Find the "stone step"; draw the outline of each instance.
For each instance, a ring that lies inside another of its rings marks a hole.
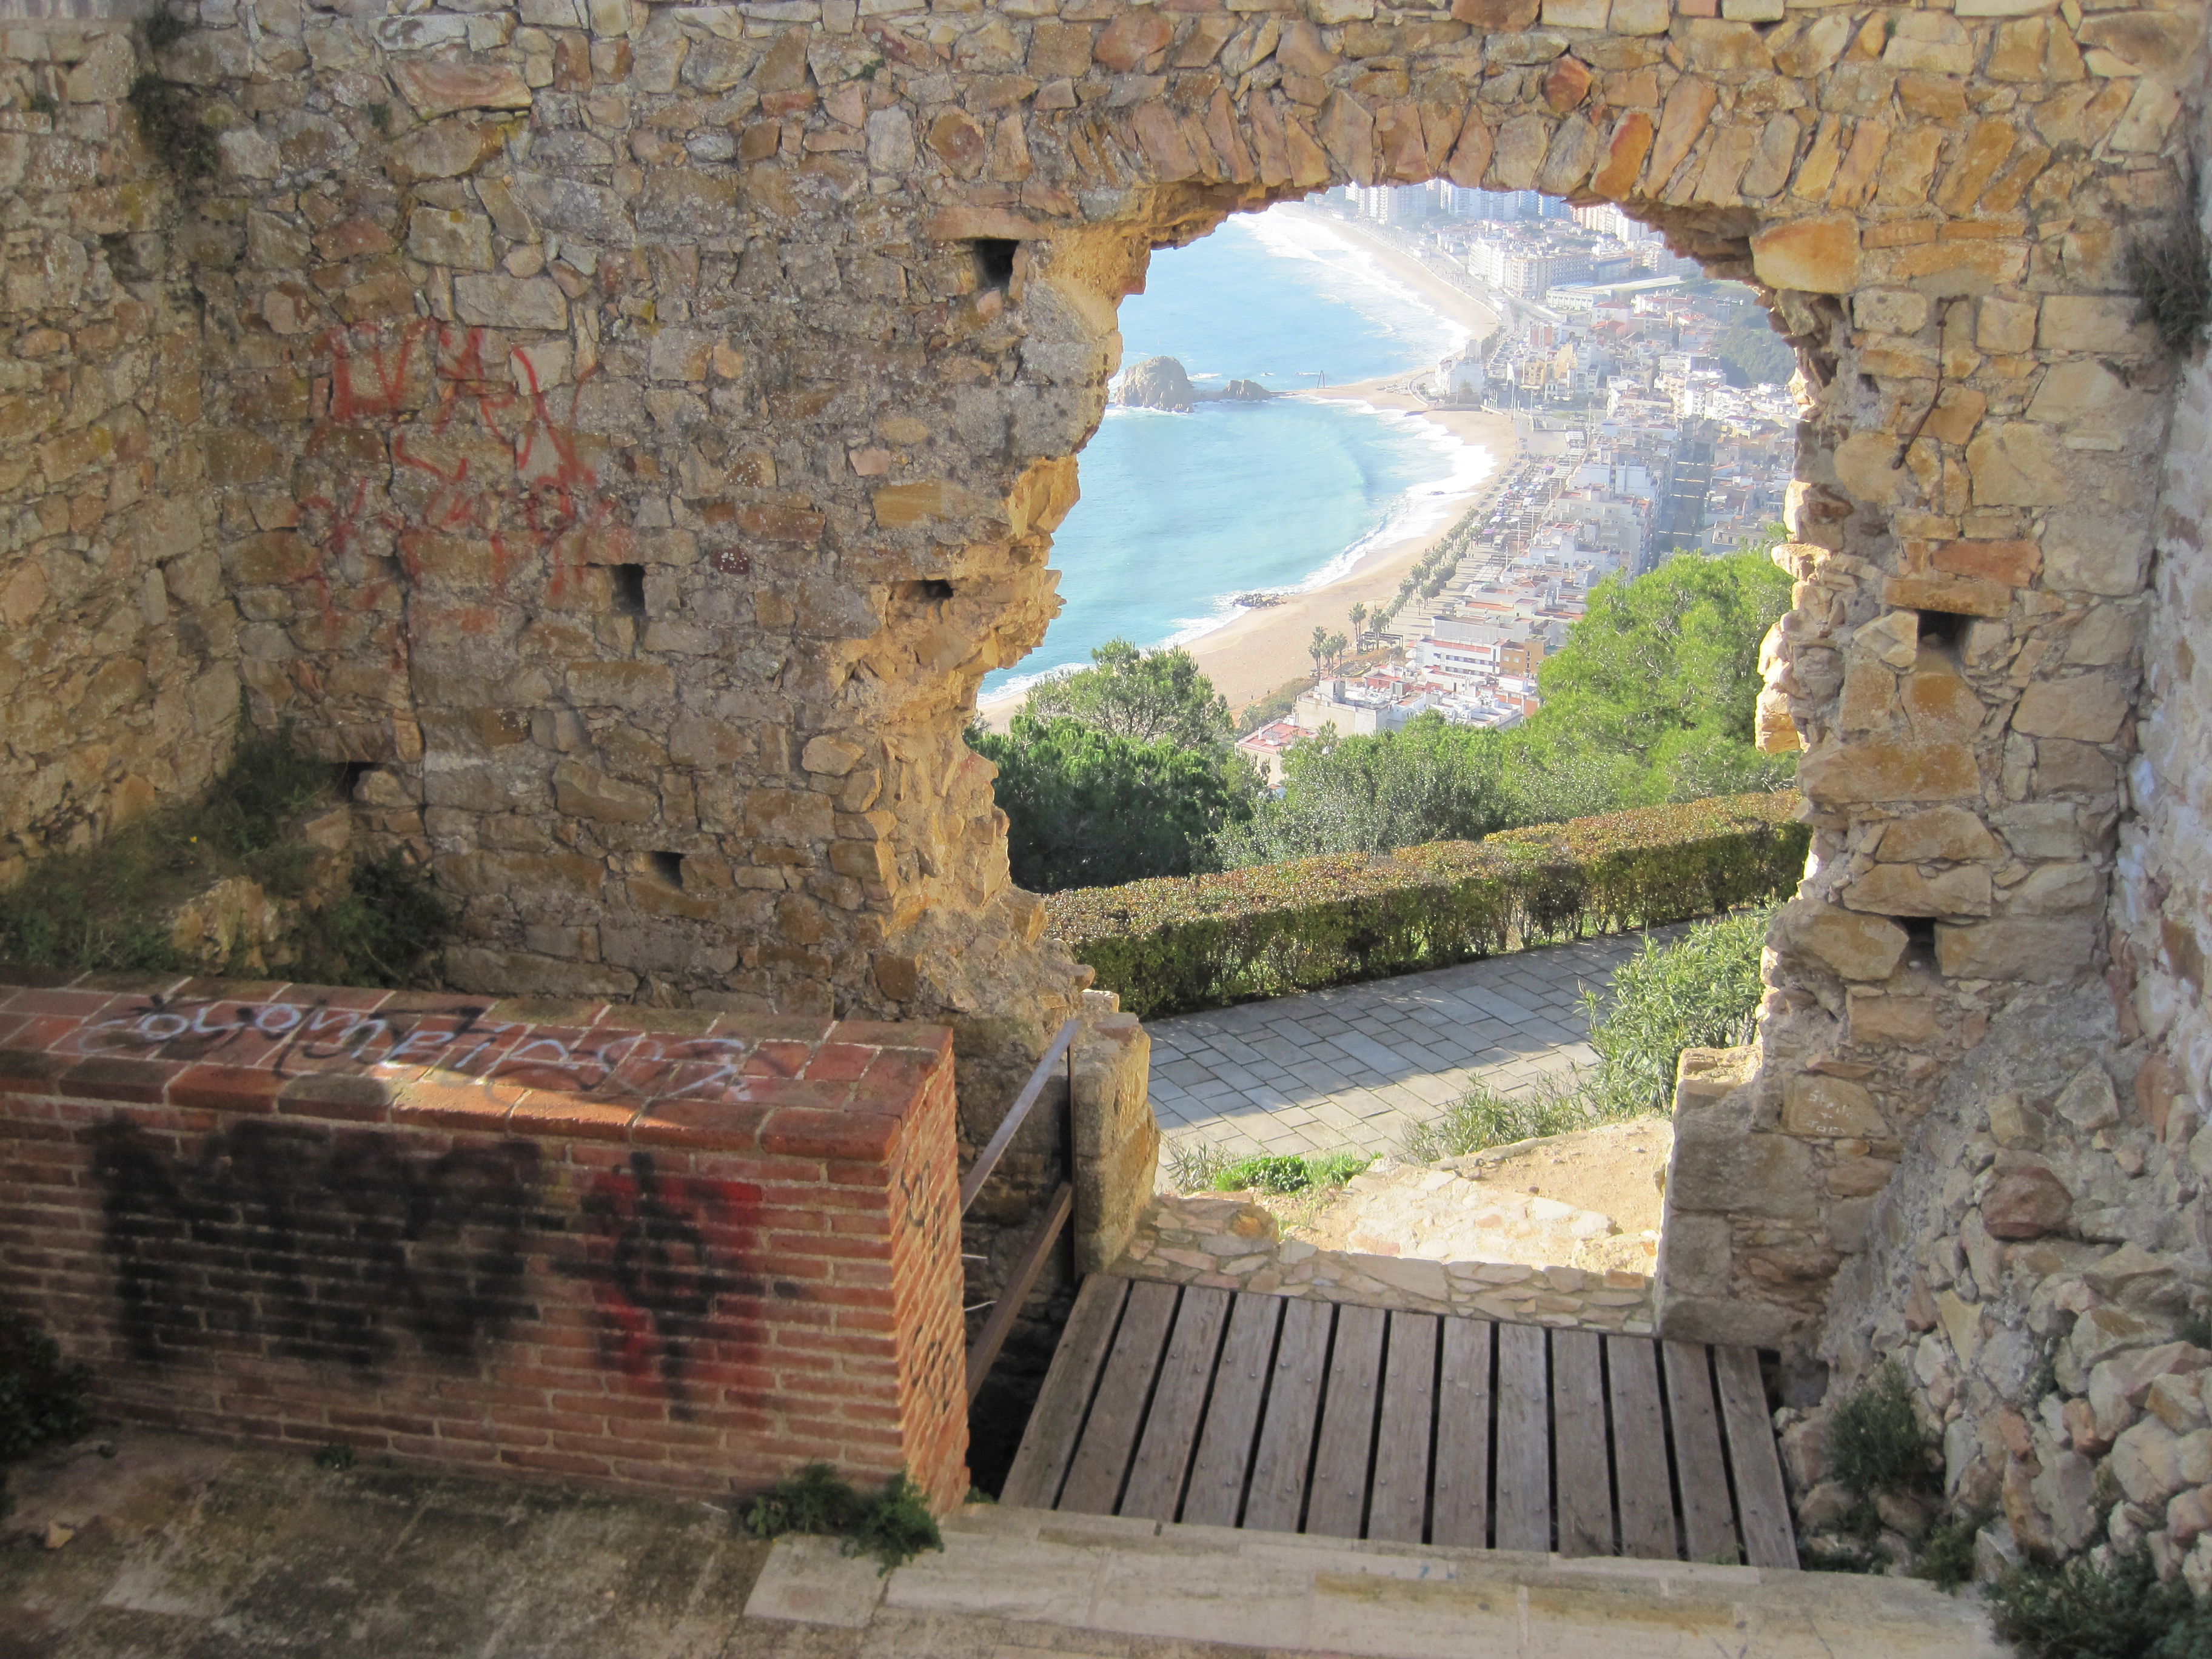
[[[963,1620],[1131,1638],[1225,1644],[1265,1654],[1320,1653],[1382,1659],[2000,1659],[2004,1653],[1978,1601],[1910,1580],[1694,1565],[1363,1543],[972,1504],[945,1522],[945,1548],[882,1577],[872,1560],[843,1559],[831,1540],[787,1539],[777,1544],[747,1604],[746,1616],[872,1629],[914,1659],[957,1654]]]

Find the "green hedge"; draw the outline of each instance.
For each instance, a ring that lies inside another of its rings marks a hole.
[[[1431,969],[1510,949],[1703,916],[1790,894],[1801,877],[1809,832],[1793,819],[1801,798],[1784,791],[1643,809],[1498,833],[1479,842],[1437,842],[1384,856],[1328,855],[1211,874],[1064,891],[1047,897],[1050,931],[1133,1012],[1146,1016],[1188,1012]]]

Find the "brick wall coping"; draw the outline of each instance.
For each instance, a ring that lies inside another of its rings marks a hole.
[[[396,1126],[592,1139],[653,1146],[833,1159],[883,1160],[933,1072],[951,1065],[951,1031],[935,1025],[636,1007],[600,1000],[557,1001],[167,975],[74,975],[0,967],[0,1091]]]

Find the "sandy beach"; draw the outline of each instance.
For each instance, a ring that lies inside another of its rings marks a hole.
[[[1372,549],[1352,570],[1323,586],[1285,596],[1279,604],[1245,611],[1186,647],[1236,711],[1311,671],[1307,645],[1316,626],[1349,632],[1349,606],[1357,602],[1372,606],[1393,594],[1402,577],[1508,465],[1519,447],[1513,416],[1499,410],[1426,410],[1421,398],[1401,389],[1417,375],[1401,375],[1286,396],[1344,401],[1411,411],[1487,452],[1493,465],[1480,482],[1456,496],[1443,498],[1443,513],[1429,531]],[[1425,301],[1481,338],[1498,326],[1498,316],[1472,296],[1433,275],[1417,259],[1362,226],[1302,209],[1282,208],[1310,218],[1370,253],[1394,277],[1418,291]],[[984,700],[978,714],[990,726],[1001,729],[1018,708],[1023,693]]]

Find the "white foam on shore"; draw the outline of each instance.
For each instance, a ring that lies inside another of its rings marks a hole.
[[[1376,290],[1374,307],[1364,306],[1356,294],[1342,292],[1336,296],[1372,316],[1388,317],[1409,304],[1440,321],[1452,338],[1444,357],[1456,352],[1473,337],[1473,331],[1435,303],[1432,299],[1398,276],[1372,249],[1340,234],[1326,220],[1315,215],[1270,210],[1238,222],[1260,239],[1273,256],[1311,261],[1346,274]]]
[[[1412,487],[1394,499],[1376,526],[1296,585],[1249,588],[1239,591],[1287,597],[1320,590],[1354,573],[1368,557],[1381,549],[1431,533],[1444,526],[1467,495],[1495,471],[1498,461],[1487,447],[1464,439],[1415,412],[1379,407],[1355,399],[1330,399],[1344,406],[1401,426],[1405,436],[1432,442],[1449,456],[1452,470],[1442,478]],[[1214,611],[1205,617],[1182,620],[1160,647],[1186,646],[1249,613],[1247,608],[1235,605],[1233,595],[1222,595]],[[1030,681],[1052,677],[1048,673],[1032,677]]]

